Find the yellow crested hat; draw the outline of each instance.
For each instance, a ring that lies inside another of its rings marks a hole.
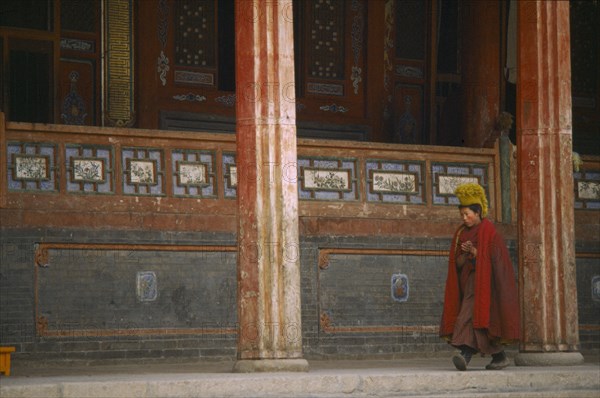
[[[458,186],[455,190],[455,196],[459,199],[461,206],[468,206],[474,204],[480,204],[482,211],[481,217],[486,217],[488,210],[488,204],[485,192],[483,188],[479,184],[473,183],[468,183]]]

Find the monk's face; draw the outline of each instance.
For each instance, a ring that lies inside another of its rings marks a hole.
[[[464,208],[460,208],[460,212],[463,222],[463,224],[467,227],[471,227],[480,223],[482,221],[481,220],[478,213],[474,212],[469,208],[467,207],[462,207]]]

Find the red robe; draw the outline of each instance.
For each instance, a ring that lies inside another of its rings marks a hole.
[[[503,343],[510,343],[520,339],[520,309],[514,272],[507,248],[501,236],[489,220],[483,219],[479,226],[475,275],[475,303],[473,313],[473,328],[478,329],[487,329],[487,333],[490,339],[499,341]],[[439,335],[443,338],[449,339],[453,333],[456,319],[461,307],[461,295],[456,260],[459,237],[462,227],[455,233],[450,250],[448,273],[446,282],[444,307],[439,331]]]

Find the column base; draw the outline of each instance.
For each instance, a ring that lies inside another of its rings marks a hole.
[[[236,362],[233,368],[234,373],[272,372],[307,372],[309,368],[308,362],[304,359],[259,359],[255,360],[249,359],[243,359]]]
[[[514,359],[516,366],[564,366],[579,365],[584,363],[584,359],[581,353],[577,352],[519,352]]]

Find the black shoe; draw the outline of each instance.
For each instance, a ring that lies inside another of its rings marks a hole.
[[[457,369],[461,371],[465,371],[470,361],[472,356],[472,352],[469,350],[464,349],[466,350],[462,350],[460,354],[455,355],[452,359],[453,363]]]
[[[486,367],[487,370],[500,370],[506,368],[510,363],[504,351],[501,352],[496,354],[492,354],[492,360]]]

